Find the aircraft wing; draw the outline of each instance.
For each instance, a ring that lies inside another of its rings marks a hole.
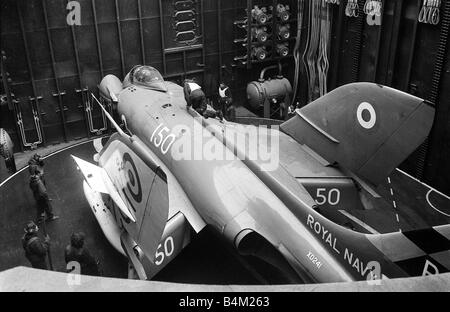
[[[215,136],[225,141],[228,148],[260,177],[265,181],[271,181],[270,187],[282,188],[291,193],[299,197],[303,203],[310,207],[315,207],[317,204],[310,194],[301,183],[298,183],[281,160],[280,149],[282,138],[287,136],[276,129],[261,127],[257,127],[253,125],[246,125],[229,122],[221,122],[214,118],[210,118],[203,121],[210,132]]]
[[[93,190],[100,193],[109,194],[114,202],[119,208],[128,218],[134,222],[136,222],[135,218],[130,212],[123,200],[114,186],[113,183],[104,169],[100,167],[83,160],[77,157],[72,155],[79,169],[84,176],[86,181]]]
[[[196,211],[175,178],[151,151],[147,149],[139,139],[135,137],[131,140],[122,138],[119,134],[114,134],[102,149],[98,158],[100,166],[94,165],[77,157],[72,156],[83,175],[89,187],[87,198],[91,206],[97,207],[93,211],[104,233],[110,242],[118,242],[119,252],[126,254],[139,279],[150,279],[179,254],[189,243],[193,232],[197,233],[207,225]],[[106,204],[99,193],[108,194],[114,205]],[[121,213],[108,213],[115,204]]]

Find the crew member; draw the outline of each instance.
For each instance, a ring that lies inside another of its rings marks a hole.
[[[30,159],[28,162],[29,168],[28,167],[30,175],[34,175],[33,174],[36,169],[39,171],[41,180],[42,180],[45,185],[46,185],[44,177],[44,162],[42,158],[39,154],[34,154]]]
[[[44,241],[39,238],[38,233],[39,228],[33,221],[29,221],[24,228],[25,234],[22,238],[22,244],[25,251],[26,258],[29,260],[33,268],[48,270],[46,259],[49,246],[50,242],[50,238],[47,234]]]
[[[65,252],[65,260],[67,264],[73,261],[78,262],[80,266],[80,274],[96,276],[100,275],[98,264],[98,262],[90,253],[84,244],[85,238],[85,234],[82,232],[76,232],[71,235],[71,240],[70,244],[66,247]]]
[[[184,85],[184,93],[186,102],[188,107],[191,107],[196,110],[199,114],[203,116],[203,115],[207,109],[206,97],[200,86],[194,81],[192,80],[185,80]]]
[[[220,108],[228,121],[235,121],[236,113],[235,108],[233,104],[232,94],[230,89],[226,84],[222,82],[219,86],[219,102]]]
[[[35,165],[30,165],[30,171],[32,174],[30,177],[29,188],[33,191],[33,195],[36,201],[37,211],[37,217],[38,223],[42,222],[46,214],[47,216],[46,221],[52,221],[58,219],[59,217],[54,215],[49,200],[46,187],[41,178],[41,174],[38,167]]]
[[[287,118],[289,119],[295,116],[296,112],[295,114],[295,109],[296,109],[294,105],[292,104],[288,107],[288,111]]]
[[[223,83],[220,83],[218,91],[219,92],[219,96],[218,100],[220,108],[224,114],[225,116],[227,108],[231,105],[232,101],[231,91],[230,91],[229,87],[222,82]]]
[[[288,117],[288,119],[296,115],[296,110],[301,108],[300,103],[297,101],[295,105],[291,104],[288,109],[287,119]]]

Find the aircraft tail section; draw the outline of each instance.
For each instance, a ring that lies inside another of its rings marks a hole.
[[[421,99],[403,92],[387,87],[372,83],[355,83],[340,87],[297,111],[297,115],[281,125],[281,129],[300,143],[307,146],[330,163],[337,163],[363,180],[373,185],[378,185],[425,140],[429,133],[434,119],[434,108]]]

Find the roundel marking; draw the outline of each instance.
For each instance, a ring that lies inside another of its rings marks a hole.
[[[127,188],[129,192],[135,203],[140,203],[142,200],[142,188],[141,183],[136,166],[132,158],[129,153],[124,153],[123,158],[125,171],[128,176]]]
[[[367,102],[363,102],[358,106],[357,111],[357,118],[359,123],[363,128],[367,129],[371,129],[375,126],[377,117],[376,115],[376,111],[375,110],[371,104]]]

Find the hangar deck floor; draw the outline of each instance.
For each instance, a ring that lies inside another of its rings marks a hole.
[[[84,198],[80,174],[70,156],[71,154],[90,161],[94,152],[92,141],[85,141],[55,152],[46,157],[45,176],[55,213],[61,217],[58,221],[47,223],[46,229],[52,239],[51,252],[54,270],[63,272],[65,268],[63,252],[73,231],[82,231],[86,233],[88,247],[101,262],[104,276],[125,278],[127,274],[127,260],[111,247],[101,231]],[[432,189],[397,170],[391,176],[387,182],[376,190],[386,199],[378,200],[376,208],[369,210],[347,210],[346,215],[352,222],[373,232],[383,233],[401,230],[408,230],[450,223],[450,198]],[[223,247],[211,233],[204,231],[171,263],[153,279],[162,281],[210,284],[259,284],[263,281],[249,268]],[[36,217],[34,200],[28,186],[28,171],[25,167],[16,174],[0,184],[0,271],[19,266],[30,266],[25,258],[21,244],[24,223]]]
[[[450,197],[417,180],[401,170],[396,169],[385,182],[376,189],[381,198],[373,199],[371,201],[372,208],[367,210],[351,209],[347,209],[341,212],[351,220],[353,224],[360,228],[363,227],[365,231],[373,234],[415,230],[428,228],[441,225],[450,224]]]

